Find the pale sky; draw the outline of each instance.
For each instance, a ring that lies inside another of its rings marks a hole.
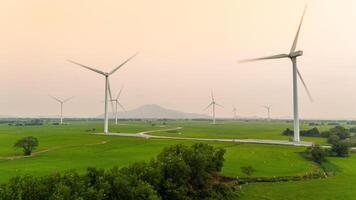
[[[130,110],[144,104],[158,104],[162,106],[187,112],[203,113],[202,109],[210,102],[210,89],[214,90],[217,102],[226,107],[217,111],[218,117],[231,116],[233,103],[237,106],[240,116],[265,116],[265,111],[261,105],[272,104],[272,117],[292,116],[292,68],[289,60],[277,60],[241,65],[236,62],[245,58],[265,56],[289,52],[305,3],[300,0],[130,0],[50,0],[1,0],[0,15],[1,36],[0,41],[0,115],[34,116],[41,115],[58,115],[59,105],[48,97],[48,93],[63,98],[75,96],[65,107],[65,116],[94,116],[103,113],[104,79],[97,74],[68,63],[65,59],[71,59],[99,69],[109,71],[138,50],[141,54],[110,78],[114,94],[125,84],[121,102]],[[299,81],[300,107],[301,118],[323,118],[356,119],[356,38],[356,0],[310,0],[302,30],[298,49],[304,50],[304,56],[299,59],[299,67],[316,101],[311,104]]]

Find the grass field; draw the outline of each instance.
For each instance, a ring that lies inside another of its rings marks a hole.
[[[11,177],[18,175],[30,174],[41,175],[63,170],[73,169],[84,171],[87,167],[92,166],[107,168],[114,166],[124,166],[136,161],[149,160],[153,158],[165,147],[174,144],[182,143],[189,145],[193,143],[189,141],[159,140],[150,140],[109,136],[98,136],[85,131],[91,129],[101,130],[102,123],[75,123],[70,125],[56,126],[52,125],[36,126],[25,126],[21,127],[4,125],[0,125],[0,157],[9,157],[21,155],[21,150],[13,148],[13,144],[19,139],[25,136],[34,136],[39,139],[40,145],[35,152],[47,151],[30,158],[17,159],[13,160],[0,160],[0,181],[4,181]],[[212,144],[223,147],[227,150],[225,167],[223,169],[223,174],[230,176],[242,176],[240,170],[240,166],[251,165],[257,169],[256,175],[263,176],[288,175],[301,174],[313,170],[316,166],[301,157],[298,152],[303,151],[303,147],[292,147],[278,146],[262,145],[242,144],[220,143],[210,143]],[[110,125],[111,131],[134,133],[147,130],[161,129],[166,127],[155,126],[145,123],[131,123],[133,122],[118,126]]]
[[[94,123],[76,122],[69,125],[57,126],[53,125],[35,126],[16,126],[0,125],[0,182],[6,181],[11,177],[28,174],[35,175],[42,175],[74,169],[82,173],[88,167],[110,168],[114,166],[125,166],[138,161],[147,161],[153,158],[165,147],[175,144],[181,144],[192,145],[192,141],[149,139],[94,135],[92,129],[99,133],[102,129],[102,123]],[[254,176],[283,176],[304,174],[319,168],[314,163],[303,158],[300,154],[306,148],[288,146],[226,143],[208,142],[212,145],[222,147],[226,149],[225,161],[222,174],[228,176],[245,176],[240,172],[240,167],[250,165],[257,170]],[[335,176],[327,179],[296,182],[260,184],[253,184],[243,187],[243,199],[354,199],[356,178],[356,156],[349,158],[329,158],[330,162],[337,166],[339,170]],[[159,133],[165,135],[214,138],[250,138],[273,139],[289,139],[280,134],[287,127],[291,127],[288,123],[274,122],[229,122],[214,126],[208,122],[184,121],[169,121],[163,128],[161,122],[154,126],[149,123],[141,122],[127,122],[123,125],[117,126],[111,124],[109,129],[113,132],[134,133],[150,130],[156,130],[177,127],[184,127],[177,132],[165,132]],[[36,150],[38,154],[32,157],[9,160],[7,158],[21,155],[21,150],[13,148],[14,142],[25,136],[34,136],[39,139],[40,145]],[[326,142],[319,138],[307,138],[321,143]],[[331,127],[325,126],[318,129],[325,130]],[[302,128],[310,128],[305,124]]]
[[[283,122],[245,122],[241,121],[237,122],[230,122],[226,121],[219,124],[214,125],[207,121],[203,122],[199,121],[185,121],[183,122],[179,121],[177,122],[168,122],[169,126],[178,127],[183,127],[183,129],[179,131],[174,133],[170,132],[160,132],[152,134],[154,135],[166,135],[178,137],[190,137],[209,138],[213,138],[250,139],[267,139],[284,140],[288,140],[292,137],[287,136],[283,136],[282,133],[286,128],[292,128],[292,124]],[[302,137],[302,140],[307,141],[311,141],[316,142],[321,144],[325,143],[325,139],[321,138],[311,137]],[[312,128],[314,127],[307,124],[301,124],[301,131]],[[327,130],[332,126],[318,126],[319,131]]]
[[[334,158],[328,159],[339,168],[335,176],[326,179],[297,182],[278,183],[262,184],[256,184],[243,187],[244,195],[241,199],[246,200],[258,200],[262,199],[285,200],[295,200],[299,199],[318,200],[332,200],[337,199],[348,200],[352,200],[356,199],[356,156],[354,155],[349,158]]]

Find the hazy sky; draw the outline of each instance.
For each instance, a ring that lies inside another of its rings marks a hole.
[[[0,115],[19,115],[23,116],[46,115],[56,115],[59,110],[58,104],[49,98],[48,94],[64,97],[77,96],[65,106],[65,115],[76,116],[87,116],[100,114],[103,110],[104,80],[102,76],[68,63],[65,59],[72,59],[81,63],[104,70],[110,70],[137,51],[141,54],[110,78],[115,94],[123,84],[122,103],[129,109],[145,104],[158,104],[166,107],[189,112],[202,113],[202,109],[210,102],[210,90],[214,88],[216,100],[226,108],[217,110],[217,116],[231,116],[232,104],[236,105],[242,116],[266,115],[262,105],[272,104],[272,117],[292,116],[292,79],[290,60],[270,61],[240,65],[236,60],[288,52],[291,46],[304,6],[304,1],[296,0],[127,0],[50,0],[1,0],[0,15],[1,36],[0,41]],[[349,118],[356,119],[356,39],[356,0],[311,0],[309,5],[302,30],[298,49],[304,50],[304,56],[299,59],[299,67],[305,78],[315,99],[314,103],[310,102],[300,84],[300,112],[302,118]]]

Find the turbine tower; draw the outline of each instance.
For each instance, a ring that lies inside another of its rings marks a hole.
[[[68,98],[64,100],[62,100],[56,97],[50,95],[51,98],[60,103],[60,124],[63,124],[63,107],[64,103],[65,103],[72,99],[73,97]]]
[[[266,105],[268,106],[263,106],[267,111],[267,118],[269,122],[271,119],[270,115],[271,107],[270,105]]]
[[[213,93],[213,91],[211,91],[211,102],[204,110],[204,111],[211,107],[212,107],[213,123],[214,124],[216,124],[216,118],[215,114],[216,116],[215,107],[218,106],[223,107],[223,106],[217,103],[216,103]]]
[[[119,99],[121,95],[123,88],[124,87],[122,87],[119,92],[115,99],[110,99],[112,100],[110,101],[115,103],[115,123],[117,126],[118,122],[118,104],[121,108],[121,109],[125,111],[126,113],[126,110],[123,105],[119,102]]]
[[[235,119],[236,121],[237,117],[237,110],[234,104],[233,106],[232,112],[233,114],[233,119]]]
[[[296,142],[300,142],[299,120],[298,99],[298,90],[297,83],[298,75],[311,101],[313,101],[312,97],[304,80],[298,68],[297,67],[297,59],[298,57],[303,55],[303,51],[299,50],[297,51],[296,49],[301,28],[306,10],[307,7],[305,7],[300,23],[291,48],[288,54],[280,54],[272,56],[253,59],[244,60],[239,63],[241,63],[265,60],[275,59],[288,58],[290,59],[292,63],[293,81],[293,103],[294,109],[293,107],[294,119],[294,139],[292,139]]]
[[[136,53],[121,64],[110,72],[105,72],[89,67],[76,62],[71,60],[67,60],[72,63],[80,66],[87,69],[102,75],[105,77],[105,97],[104,116],[104,134],[107,134],[108,132],[108,104],[109,100],[108,95],[110,96],[110,100],[114,99],[112,97],[109,79],[109,77],[115,73],[116,71],[122,67],[128,62],[136,56],[137,56],[138,53]],[[113,108],[113,103],[112,106]]]

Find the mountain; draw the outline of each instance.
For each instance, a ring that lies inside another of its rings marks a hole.
[[[187,113],[174,110],[161,107],[161,106],[153,104],[147,104],[149,105],[144,105],[132,110],[128,110],[127,112],[119,112],[118,114],[118,118],[140,119],[202,119],[209,118],[209,116],[200,114],[191,113]],[[114,113],[109,113],[109,117],[111,118],[115,117]],[[98,118],[103,118],[103,114],[98,116]]]

